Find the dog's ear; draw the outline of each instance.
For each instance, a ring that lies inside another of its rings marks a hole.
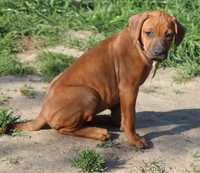
[[[173,17],[173,21],[175,29],[175,45],[178,46],[182,41],[185,35],[186,29],[186,28],[177,21],[175,17]]]
[[[142,26],[144,22],[148,17],[148,13],[146,12],[142,13],[140,13],[132,16],[130,17],[128,23],[128,27],[135,42],[136,41],[140,38],[140,37]]]

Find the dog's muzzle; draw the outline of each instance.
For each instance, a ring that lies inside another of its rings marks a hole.
[[[163,60],[167,58],[168,52],[167,48],[164,46],[160,44],[156,46],[150,51],[150,55],[152,58],[152,60]]]

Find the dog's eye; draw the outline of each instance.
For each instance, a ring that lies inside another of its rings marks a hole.
[[[154,37],[154,32],[152,31],[146,31],[145,34],[149,37]]]
[[[171,32],[170,33],[166,33],[166,37],[168,40],[172,40],[174,34]]]

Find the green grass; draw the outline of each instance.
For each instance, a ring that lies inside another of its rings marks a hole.
[[[48,81],[52,80],[52,79],[66,68],[71,65],[74,61],[74,58],[71,56],[66,55],[59,53],[43,52],[43,54],[42,52],[38,58],[37,63],[39,71],[41,75],[44,79],[44,80]]]
[[[143,92],[148,94],[149,93],[158,93],[159,87],[155,86],[151,86],[153,87],[146,87],[142,89]]]
[[[177,89],[174,90],[175,94],[178,95],[183,95],[185,92],[177,88]]]
[[[29,74],[32,74],[34,72],[33,68],[26,64],[24,64],[18,61],[17,60],[14,54],[10,54],[10,53],[6,51],[2,51],[1,53],[0,51],[0,76],[9,75],[14,75],[21,76]]]
[[[97,147],[104,148],[110,148],[114,146],[114,144],[112,140],[108,140],[104,141],[100,142],[102,143],[97,144]]]
[[[10,130],[8,129],[9,127],[9,126],[15,123],[19,120],[20,116],[18,116],[14,115],[13,111],[10,109],[1,107],[0,110],[0,134],[2,134],[8,132],[7,130]]]
[[[171,168],[166,168],[166,166],[164,162],[160,160],[155,160],[151,162],[144,162],[144,167],[141,168],[142,173],[167,173],[172,171],[167,171]]]
[[[66,38],[63,42],[69,47],[76,48],[80,50],[84,51],[89,48],[92,47],[98,42],[104,39],[106,37],[102,34],[97,34],[93,33],[92,35],[85,39],[84,40],[82,39],[77,38],[72,36],[68,34]]]
[[[31,98],[31,99],[36,97],[37,93],[34,89],[34,88],[29,85],[26,85],[26,84],[20,88],[20,90],[21,94],[29,98]]]
[[[193,173],[200,173],[200,165],[199,167],[200,163],[200,152],[198,151],[194,153],[193,156],[193,164],[192,162],[191,166],[193,170]]]
[[[167,11],[170,14],[176,16],[178,20],[187,28],[187,33],[183,43],[182,43],[178,49],[171,51],[169,58],[164,64],[163,66],[179,68],[182,72],[180,77],[188,79],[200,75],[200,39],[199,35],[200,21],[200,0],[151,0],[153,1],[145,0],[109,0],[111,1],[103,0],[82,0],[80,4],[74,5],[73,0],[10,0],[0,0],[0,52],[4,52],[0,57],[5,56],[5,51],[8,57],[15,59],[15,54],[23,49],[19,41],[21,39],[26,36],[33,37],[37,36],[45,40],[45,45],[67,42],[73,47],[77,47],[83,50],[87,49],[95,44],[100,40],[114,32],[120,31],[123,27],[127,25],[128,17],[133,14],[147,10],[154,10],[159,9]],[[102,37],[96,38],[93,36],[86,41],[82,41],[65,37],[65,33],[71,30],[89,30]],[[22,66],[24,65],[17,65],[21,67],[14,71],[4,73],[0,72],[1,75],[3,75],[15,73],[24,74],[26,70]]]
[[[104,140],[106,141],[101,141],[101,143],[97,144],[97,147],[102,148],[106,148],[119,147],[120,144],[117,142],[115,142],[111,140]]]
[[[11,97],[1,94],[0,95],[0,105],[5,103],[8,102],[8,101],[10,98]]]
[[[85,149],[87,150],[82,150],[75,159],[72,160],[72,166],[78,168],[79,170],[80,168],[82,172],[87,173],[96,173],[103,172],[105,167],[105,158],[101,155],[97,153],[93,150]]]

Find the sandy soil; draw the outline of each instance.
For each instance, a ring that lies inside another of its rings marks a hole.
[[[62,135],[51,129],[48,129],[35,132],[26,132],[19,136],[13,137],[4,135],[0,137],[0,173],[66,173],[75,173],[80,171],[71,167],[71,160],[76,156],[78,151],[88,148],[93,149],[105,156],[107,160],[107,167],[106,172],[119,173],[163,173],[167,172],[174,173],[194,173],[200,170],[200,100],[199,84],[200,79],[197,78],[185,83],[178,84],[172,79],[176,71],[169,69],[159,71],[154,79],[149,78],[141,88],[138,98],[137,105],[137,132],[144,136],[154,144],[153,148],[142,151],[138,151],[133,147],[128,145],[124,134],[117,129],[112,128],[108,126],[109,131],[116,137],[113,142],[119,145],[114,144],[109,148],[99,148],[97,145],[102,143],[98,141]],[[0,77],[0,94],[9,98],[2,106],[12,107],[16,112],[22,116],[22,119],[32,119],[36,117],[40,111],[42,100],[48,87],[48,83],[44,83],[38,76],[29,76],[20,78],[12,76],[5,77]],[[24,96],[20,92],[20,88],[26,84],[32,86],[37,92],[36,98],[30,99]],[[18,58],[25,61],[32,61],[37,55],[38,51],[19,53]],[[58,52],[70,53],[77,56],[81,53],[61,46],[48,49]],[[109,114],[108,110],[102,114]]]

